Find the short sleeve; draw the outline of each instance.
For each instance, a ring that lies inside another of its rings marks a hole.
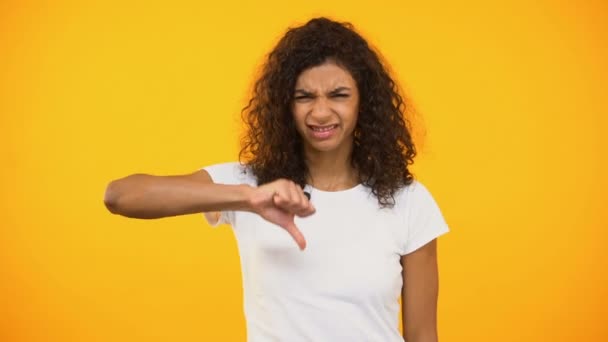
[[[222,163],[210,165],[200,168],[207,171],[214,183],[219,184],[239,184],[243,183],[239,176],[240,163],[236,162],[225,162],[227,163]],[[217,227],[223,224],[227,224],[232,225],[234,221],[234,211],[221,211],[219,219],[215,224],[209,222],[211,227]]]
[[[429,191],[423,184],[415,180],[409,187],[407,201],[407,223],[408,231],[407,236],[403,250],[405,255],[413,252],[438,237],[450,231],[438,205]]]

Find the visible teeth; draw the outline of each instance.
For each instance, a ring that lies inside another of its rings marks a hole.
[[[314,131],[321,132],[328,131],[334,128],[335,126],[336,125],[331,125],[333,126],[329,126],[320,128],[315,127],[311,127]]]

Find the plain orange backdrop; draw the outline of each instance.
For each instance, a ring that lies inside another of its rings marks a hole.
[[[452,231],[439,240],[440,270],[439,329],[441,341],[608,341],[607,239],[606,174],[608,67],[608,7],[604,1],[559,2],[415,1],[259,1],[223,2],[31,1],[4,0],[0,4],[0,209],[0,342],[63,341],[245,341],[238,251],[229,225],[213,231],[200,214],[154,220],[135,220],[109,214],[102,202],[107,182],[136,172],[161,175],[188,173],[212,163],[236,160],[240,128],[239,115],[261,61],[286,28],[320,15],[351,22],[384,55],[415,109],[420,154],[412,171],[433,193]]]

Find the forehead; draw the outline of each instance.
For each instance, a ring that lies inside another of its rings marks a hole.
[[[356,87],[356,83],[349,71],[338,65],[333,62],[326,62],[322,64],[305,70],[298,76],[296,83],[296,89],[319,90],[331,90],[343,86],[348,87],[352,89]]]

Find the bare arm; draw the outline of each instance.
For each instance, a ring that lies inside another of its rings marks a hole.
[[[218,211],[225,210],[249,210],[248,199],[253,188],[245,184],[235,185],[215,184],[205,170],[199,170],[191,174],[170,176],[158,176],[143,174],[135,174],[110,182],[107,187],[104,198],[104,203],[110,212],[131,218],[150,219],[196,213],[205,212],[208,218],[217,219]]]
[[[246,184],[233,185],[215,184],[205,169],[201,169],[189,175],[167,176],[156,176],[144,174],[134,174],[108,183],[104,198],[104,203],[110,212],[132,218],[151,219],[203,212],[211,224],[217,223],[220,211],[247,211],[256,213],[265,219],[282,227],[291,235],[302,250],[306,247],[305,238],[294,223],[294,215],[305,217],[313,214],[315,209],[305,196],[301,188],[291,181],[282,178],[255,188]]]
[[[403,314],[402,319],[405,341],[410,342],[438,342],[437,326],[438,272],[436,246],[437,245],[436,238],[419,249],[409,254],[402,256],[403,276],[402,303],[402,310]]]

